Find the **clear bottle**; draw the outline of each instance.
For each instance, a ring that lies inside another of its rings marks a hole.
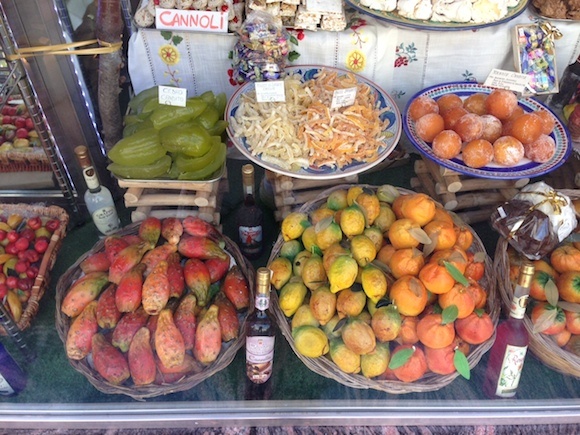
[[[251,164],[246,164],[242,166],[242,180],[244,199],[243,203],[237,212],[238,243],[241,251],[248,259],[255,259],[261,256],[262,250],[263,212],[257,204],[255,199],[254,190],[254,166]]]
[[[521,267],[517,282],[515,286],[508,319],[499,325],[496,332],[496,338],[490,352],[483,388],[484,392],[488,398],[509,398],[515,396],[522,370],[529,342],[529,336],[523,321],[528,300],[531,282],[534,274],[534,266],[530,263],[525,263]]]
[[[16,395],[26,387],[27,378],[24,372],[8,352],[2,343],[0,343],[0,395],[9,396]]]
[[[558,93],[550,96],[547,101],[548,105],[556,109],[561,109],[566,105],[572,102],[572,100],[580,85],[580,54],[575,62],[567,66],[560,80]]]
[[[88,189],[85,191],[84,198],[87,207],[98,230],[104,235],[109,235],[117,231],[120,227],[120,220],[110,191],[107,187],[100,184],[97,174],[93,166],[88,150],[86,146],[80,145],[74,150],[81,168]]]
[[[256,273],[256,286],[255,307],[253,311],[249,316],[247,320],[248,328],[246,338],[246,374],[250,381],[257,384],[263,384],[271,377],[273,366],[274,349],[276,328],[274,320],[269,312],[270,290],[270,269],[263,267],[259,267]]]

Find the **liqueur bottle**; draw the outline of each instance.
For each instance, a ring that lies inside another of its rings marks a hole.
[[[237,223],[240,251],[249,259],[256,259],[261,255],[262,249],[262,230],[263,212],[256,203],[254,192],[254,168],[252,164],[247,164],[242,166],[242,179],[244,198],[244,202],[237,212]]]
[[[275,323],[269,311],[270,291],[270,269],[263,267],[259,267],[256,273],[256,286],[255,307],[253,312],[249,316],[247,320],[248,327],[246,338],[246,373],[249,380],[256,384],[262,384],[269,380],[272,373],[274,352],[275,336],[276,330]]]
[[[498,326],[494,344],[491,349],[483,387],[487,398],[506,398],[513,397],[516,393],[528,346],[529,338],[523,319],[526,309],[530,287],[535,267],[530,263],[525,263],[521,267],[515,287],[510,309],[509,318]]]
[[[572,102],[573,97],[578,91],[580,84],[580,55],[574,63],[567,66],[563,74],[559,84],[559,89],[558,93],[550,96],[547,103],[554,108],[559,109]]]
[[[0,341],[0,395],[9,396],[16,395],[25,388],[27,381],[26,375],[8,352],[2,343]]]
[[[85,191],[84,198],[87,207],[98,230],[104,235],[109,235],[117,231],[120,227],[120,222],[110,190],[105,186],[101,185],[98,178],[86,146],[78,146],[74,150],[81,168],[88,189]]]

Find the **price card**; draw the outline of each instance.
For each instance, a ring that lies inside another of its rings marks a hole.
[[[334,90],[331,105],[331,109],[334,109],[347,106],[350,106],[354,104],[356,97],[357,90],[356,86],[351,88]]]
[[[529,81],[529,75],[510,71],[497,69],[493,69],[485,81],[484,85],[496,88],[512,90],[513,92],[523,93],[525,89],[529,89],[528,85]]]
[[[256,82],[255,85],[256,97],[256,101],[260,103],[263,102],[286,102],[285,94],[284,81],[282,80],[275,80],[277,81],[272,81]]]
[[[187,88],[179,88],[168,86],[159,86],[158,89],[159,103],[162,104],[174,106],[185,107],[187,99]]]

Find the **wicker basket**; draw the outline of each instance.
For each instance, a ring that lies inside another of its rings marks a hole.
[[[23,172],[51,172],[50,163],[43,148],[27,148],[26,151],[15,149],[4,152],[0,152],[0,173]]]
[[[29,327],[39,308],[40,300],[44,294],[50,280],[50,272],[54,264],[63,239],[66,235],[69,217],[65,210],[57,206],[49,206],[21,204],[0,204],[0,216],[8,216],[12,214],[19,214],[26,218],[36,216],[48,219],[57,218],[60,222],[60,226],[52,235],[49,245],[40,262],[38,274],[34,281],[30,296],[23,309],[22,315],[16,324],[20,330],[24,330]],[[7,331],[0,324],[0,335],[7,335]]]
[[[254,271],[252,266],[241,253],[235,243],[224,235],[225,249],[233,258],[248,281],[250,292],[250,306],[247,312],[239,315],[240,319],[240,333],[237,339],[226,343],[222,343],[222,349],[217,359],[198,373],[191,373],[170,384],[152,384],[144,386],[134,386],[129,381],[121,385],[115,385],[103,379],[93,368],[89,357],[79,360],[68,360],[72,367],[85,376],[93,386],[102,392],[109,394],[124,394],[138,400],[169,394],[190,389],[226,367],[232,362],[237,352],[245,342],[245,333],[246,327],[245,322],[247,315],[253,308]],[[85,258],[94,253],[104,251],[104,240],[100,240],[92,249],[83,255],[62,275],[57,284],[56,293],[56,328],[60,338],[65,346],[66,340],[71,321],[69,317],[62,313],[60,308],[65,295],[73,282],[83,275],[79,265]],[[140,223],[134,223],[115,234],[121,235],[137,234]]]
[[[524,316],[524,324],[529,334],[529,348],[534,355],[536,357],[546,365],[563,374],[580,378],[580,357],[558,346],[550,336],[543,334],[533,332],[533,325],[528,315]],[[513,289],[509,272],[510,267],[509,260],[507,253],[509,245],[508,241],[504,238],[500,238],[497,245],[494,260],[494,268],[497,272],[498,286],[498,291],[501,297],[504,308],[508,313],[513,295]],[[558,191],[574,199],[580,199],[580,190],[568,190],[564,189]]]
[[[300,354],[295,346],[292,336],[290,322],[280,309],[277,292],[273,291],[271,296],[273,313],[284,336],[298,357],[308,368],[317,373],[352,388],[378,390],[393,394],[435,391],[451,383],[460,374],[456,372],[449,375],[440,375],[430,372],[426,373],[420,380],[410,383],[394,380],[387,380],[371,379],[359,374],[348,374],[344,372],[328,357],[312,358]],[[486,254],[485,265],[485,275],[481,283],[488,293],[486,310],[496,326],[499,320],[500,304],[495,288],[496,281],[490,257]],[[338,185],[324,191],[315,199],[305,204],[300,208],[301,212],[308,213],[323,204],[332,191],[340,189],[347,189],[353,185]],[[491,347],[495,338],[495,331],[493,336],[485,342],[478,346],[473,348],[467,358],[471,369],[476,366],[482,357]],[[478,252],[485,252],[485,246],[475,232],[469,227],[473,237],[473,244],[469,251]],[[268,263],[269,264],[276,258],[284,242],[280,234],[272,250]],[[400,194],[410,194],[415,192],[399,188]],[[358,184],[359,186],[376,190],[376,186]]]

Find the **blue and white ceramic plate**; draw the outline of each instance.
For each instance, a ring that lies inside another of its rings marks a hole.
[[[380,20],[396,26],[421,30],[438,31],[452,31],[473,30],[498,25],[510,21],[525,11],[529,0],[521,0],[515,7],[509,8],[506,16],[496,21],[485,23],[440,22],[427,20],[416,20],[404,17],[398,14],[396,10],[391,12],[376,10],[362,5],[360,0],[346,0],[346,3],[365,14],[369,15]]]
[[[374,83],[363,77],[355,74],[357,80],[368,85],[376,96],[380,109],[387,109],[381,114],[381,119],[388,122],[388,126],[385,131],[384,145],[379,147],[377,158],[371,162],[355,161],[341,169],[325,166],[318,167],[310,166],[294,172],[280,167],[270,162],[265,161],[258,155],[253,155],[245,138],[235,137],[230,121],[235,115],[240,103],[240,99],[243,94],[254,91],[255,87],[253,82],[244,83],[231,97],[226,108],[225,119],[228,123],[227,133],[235,146],[243,155],[256,164],[268,170],[295,178],[320,180],[321,179],[335,179],[354,175],[365,171],[381,163],[395,148],[400,138],[402,132],[401,125],[401,114],[393,99]],[[285,72],[300,75],[303,81],[314,79],[322,69],[336,72],[347,75],[348,71],[333,67],[304,65],[302,66],[290,66],[285,68]]]
[[[518,103],[526,113],[542,109],[549,111],[554,116],[556,123],[550,136],[554,139],[556,146],[556,151],[550,160],[544,163],[537,163],[525,158],[520,161],[516,166],[507,167],[493,163],[481,168],[471,168],[465,165],[461,156],[451,159],[443,159],[436,156],[433,152],[430,144],[419,138],[416,134],[414,123],[408,116],[409,106],[414,99],[424,95],[436,100],[446,94],[453,93],[464,99],[475,93],[490,93],[494,89],[474,82],[459,82],[438,85],[424,89],[410,99],[403,114],[403,127],[407,136],[414,146],[426,157],[445,167],[466,175],[483,178],[498,179],[513,179],[537,177],[553,171],[564,163],[570,154],[572,149],[568,131],[554,112],[542,103],[531,98],[519,98]]]

